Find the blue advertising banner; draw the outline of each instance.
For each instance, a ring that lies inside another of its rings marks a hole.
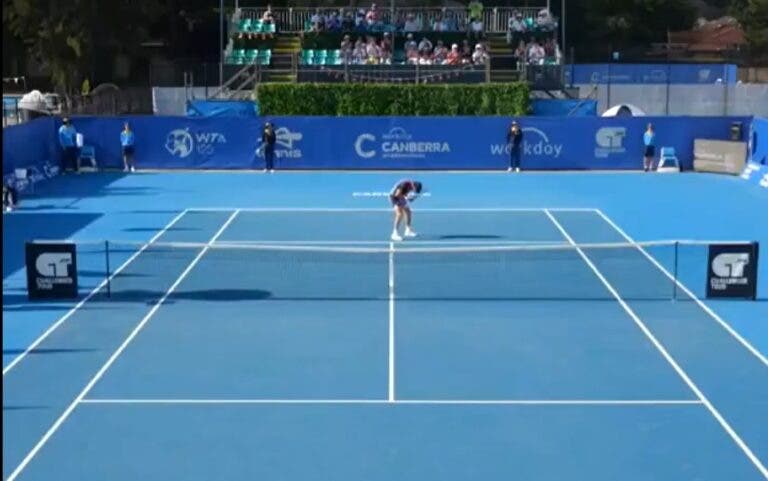
[[[366,117],[348,118],[314,117],[271,117],[277,131],[276,167],[280,169],[505,169],[509,162],[510,147],[505,140],[510,119],[495,117]],[[643,133],[648,122],[655,124],[658,146],[674,147],[684,169],[692,169],[693,140],[697,138],[729,140],[731,121],[748,122],[748,118],[719,117],[715,118],[689,117],[601,118],[578,117],[574,118],[519,118],[524,134],[521,165],[525,169],[637,169],[642,167],[643,147]]]
[[[755,117],[751,125],[749,142],[750,154],[750,158],[752,162],[757,164],[768,165],[768,119]]]
[[[607,64],[585,64],[567,65],[565,69],[566,84],[669,84],[711,84],[720,83],[735,84],[738,80],[738,73],[737,66],[732,64],[623,64],[619,63]]]
[[[138,168],[179,169],[262,169],[265,163],[255,155],[261,128],[260,120],[255,117],[227,117],[205,118],[169,117],[144,117],[110,118],[83,117],[71,119],[78,132],[83,134],[85,144],[94,146],[98,165],[103,168],[122,168],[120,134],[124,122],[128,121],[135,135],[135,160]]]
[[[32,183],[56,176],[59,172],[61,160],[61,150],[58,146],[58,137],[56,133],[58,126],[54,118],[46,117],[32,120],[23,124],[5,127],[3,129],[3,177],[4,183],[13,183],[17,190],[24,191]],[[26,179],[19,179],[15,174],[16,169],[26,169]]]
[[[748,162],[740,176],[743,179],[749,182],[765,189],[768,189],[768,165],[764,165],[752,162]]]
[[[511,119],[500,117],[270,117],[276,128],[275,167],[279,169],[453,169],[507,169],[511,152],[505,136]],[[692,168],[694,138],[729,140],[731,123],[735,121],[750,122],[748,117],[660,117],[604,118],[599,117],[545,118],[529,117],[518,119],[523,127],[522,167],[526,169],[639,169],[642,165],[642,137],[647,123],[652,122],[656,128],[658,146],[674,147],[684,169]],[[124,121],[129,121],[135,134],[135,159],[137,168],[179,169],[262,169],[265,165],[259,136],[265,118],[221,117],[213,118],[160,117],[100,118],[72,118],[73,125],[85,137],[85,144],[94,146],[98,164],[105,168],[122,168],[119,136]]]

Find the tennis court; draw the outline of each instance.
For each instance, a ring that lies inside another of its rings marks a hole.
[[[256,207],[247,201],[224,207],[174,185],[181,208],[161,216],[167,223],[143,241],[78,239],[78,266],[87,296],[36,345],[4,364],[4,478],[10,480],[326,479],[411,480],[525,479],[530,480],[758,480],[767,478],[768,360],[703,301],[707,243],[674,241],[638,242],[596,202],[588,207],[572,192],[541,194],[530,184],[515,184],[527,201],[516,202],[503,190],[504,176],[477,176],[492,186],[473,206],[439,188],[459,183],[459,176],[436,176],[433,196],[415,204],[418,239],[394,244],[386,240],[392,218],[385,199],[349,194],[361,182],[386,185],[393,176],[325,176],[329,191],[346,193],[338,203]],[[273,177],[258,184],[275,203],[282,201]],[[617,182],[631,190],[648,178],[616,175]],[[280,179],[296,188],[313,177],[289,174]],[[106,200],[84,199],[84,211]],[[110,259],[108,284],[104,276],[106,259]],[[324,198],[320,188],[307,198]],[[136,177],[124,182],[154,182]]]

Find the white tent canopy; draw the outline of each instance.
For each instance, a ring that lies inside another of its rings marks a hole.
[[[610,108],[603,113],[601,117],[642,116],[646,116],[646,113],[638,107],[634,105],[630,104],[619,104]]]

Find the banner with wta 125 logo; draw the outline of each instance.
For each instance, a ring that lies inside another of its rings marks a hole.
[[[710,244],[709,249],[707,285],[706,293],[708,298],[728,298],[755,299],[757,290],[758,255],[759,249],[758,242],[753,243],[733,244]]]
[[[78,295],[77,261],[75,244],[69,243],[27,242],[26,247],[26,262],[28,297],[33,300],[46,299],[76,299]]]

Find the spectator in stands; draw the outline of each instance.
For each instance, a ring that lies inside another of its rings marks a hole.
[[[520,40],[517,47],[514,52],[514,56],[516,57],[517,65],[517,69],[520,70],[522,69],[522,65],[526,62],[527,48],[525,42],[522,40]]]
[[[340,45],[340,49],[341,57],[345,64],[350,64],[352,57],[352,53],[354,48],[349,34],[345,34]]]
[[[534,40],[530,45],[527,53],[528,63],[532,65],[542,65],[546,57],[546,53],[543,48],[538,42]]]
[[[441,32],[448,31],[448,27],[446,22],[444,18],[438,13],[435,18],[432,25],[432,30],[436,32]]]
[[[461,53],[457,44],[453,44],[450,51],[447,55],[446,60],[446,65],[460,65],[462,62],[462,58]]]
[[[325,17],[321,12],[319,7],[312,16],[310,20],[311,24],[311,31],[316,32],[320,32],[324,29],[325,25]]]
[[[424,52],[431,53],[433,49],[433,45],[429,39],[425,36],[424,36],[419,43],[418,48],[419,52]]]
[[[472,63],[475,65],[484,65],[489,61],[489,56],[482,44],[479,43],[475,45],[475,50],[472,56]]]
[[[554,19],[548,9],[543,9],[538,12],[536,20],[536,25],[537,29],[541,31],[550,32],[554,30],[556,26]]]
[[[3,206],[5,211],[10,212],[17,207],[18,203],[18,193],[16,189],[13,184],[13,180],[9,180],[4,183],[3,188]]]
[[[407,13],[406,20],[403,29],[404,32],[417,32],[421,30],[421,25],[413,13]]]
[[[459,31],[458,23],[456,18],[451,11],[447,11],[445,15],[446,17],[445,19],[446,31]]]
[[[366,58],[365,63],[375,65],[380,63],[381,55],[381,51],[374,38],[369,36],[366,43]]]
[[[429,51],[420,51],[419,55],[418,64],[421,65],[432,65],[432,61],[431,54]]]
[[[381,63],[388,65],[392,63],[393,49],[391,36],[388,32],[384,32],[380,47]]]
[[[120,135],[120,139],[125,172],[135,172],[134,155],[134,149],[135,137],[134,133],[130,128],[129,123],[125,121],[124,128]]]
[[[272,172],[274,168],[274,159],[276,139],[276,133],[271,122],[266,122],[262,134],[262,145],[265,161],[265,171]]]
[[[325,27],[327,31],[336,32],[341,30],[341,21],[339,17],[337,12],[332,12],[326,20]]]
[[[412,50],[418,50],[418,45],[414,39],[413,35],[412,33],[408,33],[406,37],[406,41],[404,45],[404,49],[407,53]]]
[[[343,31],[348,32],[355,30],[355,21],[353,15],[351,11],[347,11],[347,12],[343,14],[343,19],[341,23],[341,27]]]
[[[69,119],[65,117],[62,122],[62,125],[59,129],[59,141],[63,151],[63,164],[62,169],[63,171],[72,170],[77,173],[79,170],[79,151],[76,140],[77,138],[77,132],[75,128],[71,123]]]
[[[482,20],[479,18],[473,18],[470,23],[470,27],[468,33],[471,38],[479,39],[483,37],[483,28],[484,28]]]
[[[362,32],[367,31],[367,23],[365,19],[366,15],[366,11],[363,9],[359,9],[356,14],[355,19],[355,27],[357,31]]]
[[[433,55],[434,64],[438,65],[442,65],[446,62],[448,53],[448,49],[444,45],[443,40],[438,40],[436,46],[434,50]]]
[[[364,64],[366,59],[366,46],[362,39],[358,38],[355,44],[352,54],[352,62],[355,64]]]
[[[374,29],[380,25],[381,19],[379,12],[375,3],[373,3],[370,9],[366,12],[365,19],[369,30]]]
[[[468,40],[464,39],[462,43],[460,54],[461,63],[470,63],[472,58],[473,52],[470,45]]]
[[[518,172],[520,171],[521,157],[521,150],[523,138],[523,134],[522,130],[517,122],[513,120],[507,135],[507,142],[510,143],[510,164],[507,171],[512,171],[513,169]]]
[[[273,13],[271,9],[271,5],[269,4],[268,4],[262,16],[262,22],[265,24],[273,24],[274,22],[274,18]]]
[[[520,35],[526,31],[526,26],[522,15],[519,11],[515,11],[510,17],[508,21],[507,40],[507,44],[512,44],[514,39],[519,38]]]
[[[407,61],[406,59],[407,64],[411,65],[415,65],[419,63],[419,54],[417,49],[410,49],[412,50],[407,50],[406,53]]]
[[[473,20],[479,20],[482,24],[483,10],[483,5],[479,0],[474,0],[469,3],[468,7],[469,13],[469,17],[470,21]]]

